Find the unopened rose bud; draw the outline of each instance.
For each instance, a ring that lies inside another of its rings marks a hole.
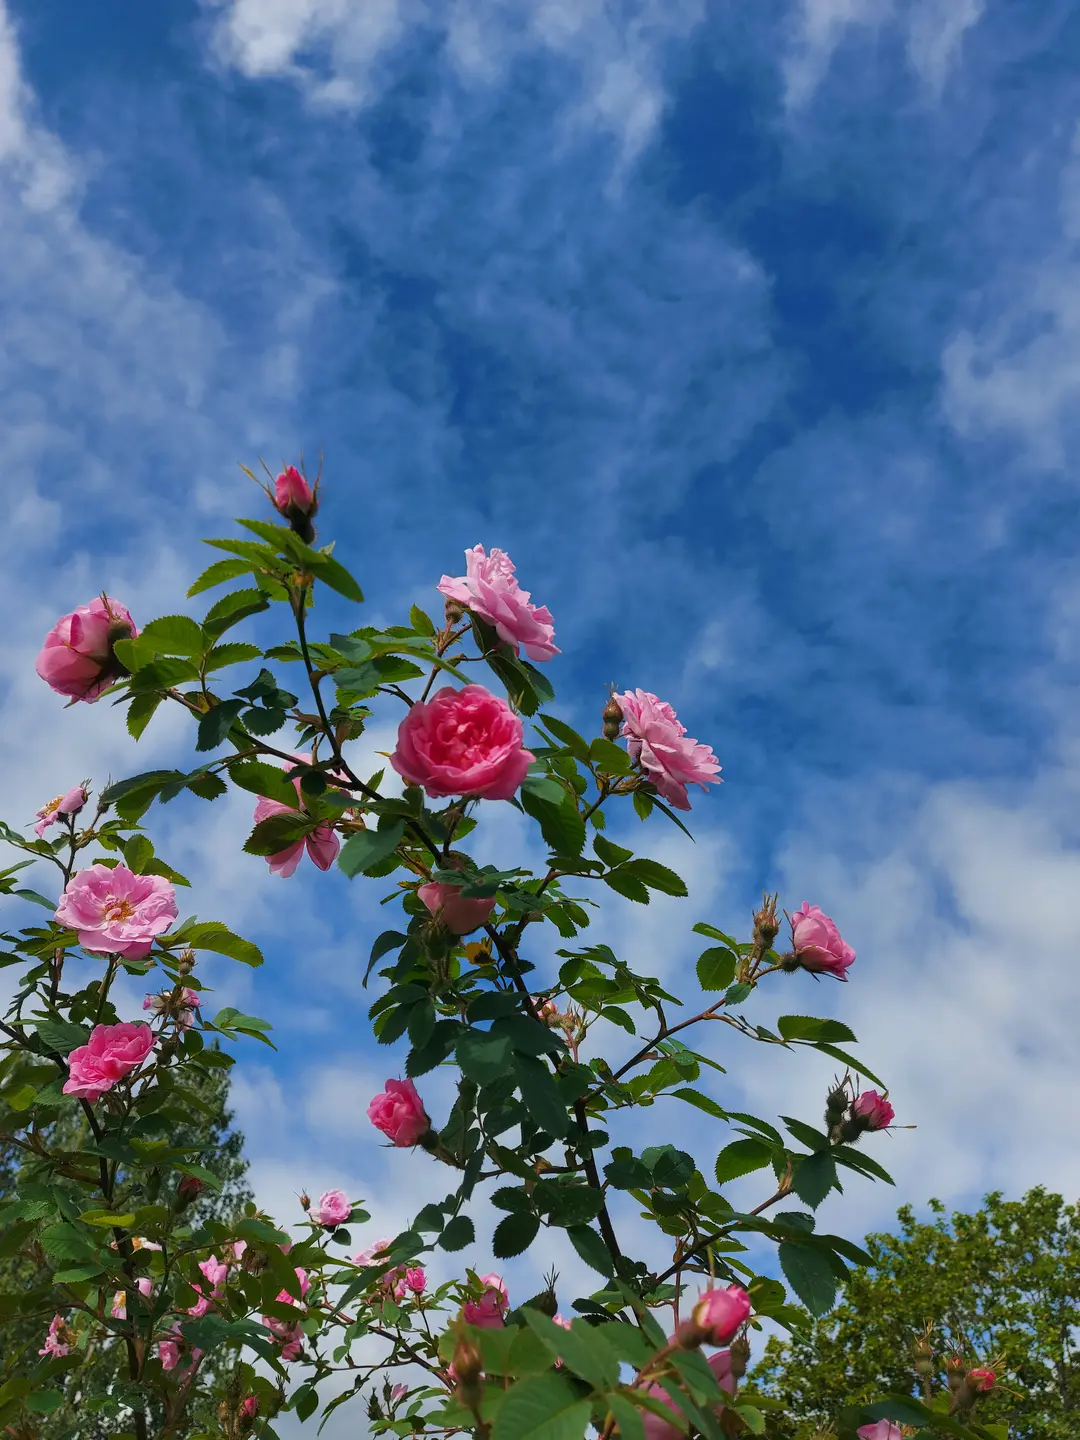
[[[458,623],[463,617],[465,612],[463,607],[458,601],[448,597],[445,602],[444,611],[445,619],[447,627],[452,627]]]
[[[780,928],[780,922],[775,911],[779,896],[763,896],[763,906],[754,914],[754,942],[762,953],[770,949]]]
[[[734,1379],[738,1380],[745,1375],[751,1352],[750,1342],[746,1336],[742,1335],[731,1342],[730,1349],[730,1370]]]
[[[309,1195],[305,1192],[301,1192],[299,1198],[299,1202],[303,1210],[306,1212],[310,1209],[311,1203]]]
[[[612,695],[602,711],[603,733],[604,737],[613,741],[618,737],[623,718],[623,712],[615,699]]]
[[[728,1344],[750,1315],[752,1304],[749,1294],[739,1286],[733,1285],[724,1290],[708,1289],[693,1309],[691,1322],[703,1341],[719,1347]]]
[[[196,1176],[183,1175],[177,1186],[177,1200],[182,1208],[194,1203],[206,1189],[205,1183]]]
[[[318,509],[317,484],[314,492],[297,468],[289,465],[275,480],[273,503],[278,511],[305,543],[309,543],[315,538],[311,521]]]
[[[894,1119],[895,1113],[887,1098],[874,1090],[868,1090],[859,1095],[852,1106],[852,1119],[860,1124],[863,1130],[876,1131],[888,1128]]]
[[[475,1410],[479,1405],[483,1395],[482,1377],[483,1369],[483,1361],[479,1350],[470,1340],[463,1338],[457,1343],[452,1363],[452,1369],[457,1383],[456,1387],[459,1400],[467,1407]]]
[[[846,1085],[840,1084],[827,1095],[825,1118],[827,1123],[830,1127],[839,1124],[847,1108],[849,1101],[849,1095]]]
[[[181,953],[177,963],[177,967],[178,973],[184,976],[188,975],[194,967],[196,959],[194,952],[189,949]]]

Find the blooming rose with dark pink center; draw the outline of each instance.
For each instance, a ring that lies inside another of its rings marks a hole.
[[[367,1108],[367,1114],[372,1123],[386,1135],[396,1147],[414,1146],[430,1130],[430,1122],[415,1086],[411,1080],[397,1080],[389,1079],[383,1092],[374,1097]]]
[[[94,702],[124,671],[113,655],[112,647],[116,640],[137,636],[137,632],[129,612],[123,605],[107,596],[100,596],[60,618],[48,633],[36,662],[36,672],[56,693],[70,697],[72,701]]]
[[[109,1089],[141,1064],[153,1049],[155,1038],[150,1027],[140,1023],[123,1022],[115,1025],[96,1025],[92,1031],[87,1044],[73,1050],[67,1057],[69,1076],[63,1087],[63,1093],[70,1094],[95,1102]]]
[[[993,1370],[986,1368],[975,1368],[967,1372],[966,1379],[973,1389],[980,1393],[987,1393],[993,1389],[996,1382],[996,1375]]]
[[[513,647],[517,654],[523,647],[531,660],[546,661],[560,652],[554,644],[553,618],[546,607],[537,607],[531,603],[530,593],[521,589],[516,577],[514,564],[505,552],[495,547],[488,556],[482,544],[465,551],[467,572],[463,577],[443,576],[437,588],[442,593],[493,626],[502,640]]]
[[[893,1121],[895,1112],[887,1098],[881,1095],[875,1090],[867,1090],[858,1096],[852,1107],[852,1114],[861,1121],[863,1129],[875,1131],[887,1128]]]
[[[340,841],[330,822],[322,822],[312,833],[297,840],[280,851],[266,857],[271,872],[287,879],[294,873],[306,851],[319,870],[326,871],[332,866],[340,850]],[[292,781],[300,804],[295,808],[266,797],[260,797],[256,805],[254,816],[256,824],[279,814],[293,815],[306,814],[306,809],[299,776]],[[312,756],[306,754],[293,757],[301,764],[310,764]]]
[[[444,687],[427,702],[414,704],[399,726],[396,748],[390,758],[392,767],[409,783],[422,786],[432,798],[459,796],[508,800],[518,790],[535,756],[523,746],[523,724],[504,701],[477,684],[458,689]]]
[[[59,923],[77,932],[80,946],[90,953],[117,954],[126,959],[142,959],[149,953],[156,937],[168,930],[178,914],[173,886],[162,877],[154,875],[134,875],[123,863],[111,868],[102,864],[95,864],[73,875],[62,895],[54,917]]]
[[[736,1284],[724,1290],[710,1289],[703,1294],[692,1312],[694,1323],[700,1332],[705,1332],[707,1343],[718,1345],[727,1345],[748,1318],[753,1307],[749,1294]]]
[[[432,915],[454,934],[463,935],[475,930],[487,921],[495,906],[495,898],[469,898],[462,895],[459,887],[443,883],[430,882],[417,889],[418,897]]]
[[[351,1212],[351,1202],[340,1188],[323,1193],[318,1203],[312,1207],[309,1213],[314,1222],[326,1228],[333,1228],[346,1222]]]
[[[628,752],[640,765],[661,796],[677,809],[690,810],[687,786],[694,783],[705,789],[709,784],[718,783],[720,764],[711,748],[688,737],[673,708],[650,692],[638,689],[612,697],[624,716],[621,733],[628,743]]]
[[[642,1412],[646,1440],[685,1440],[686,1431],[649,1412]],[[718,1351],[708,1359],[708,1363],[721,1388],[731,1394],[735,1393],[735,1380],[732,1373],[730,1353],[727,1349]],[[645,1393],[654,1398],[681,1418],[683,1411],[674,1405],[668,1393],[657,1383],[646,1387]]]
[[[505,1316],[509,1304],[507,1287],[501,1276],[493,1273],[480,1277],[480,1283],[483,1288],[480,1299],[467,1301],[463,1307],[463,1317],[466,1322],[482,1328],[504,1328]]]
[[[882,1419],[873,1424],[869,1424],[859,1428],[856,1433],[860,1440],[903,1440],[903,1433],[898,1425],[886,1419]]]
[[[793,950],[801,967],[812,973],[827,973],[842,981],[847,979],[846,971],[855,961],[856,953],[843,939],[834,921],[817,906],[804,902],[801,908],[791,915]]]
[[[36,812],[37,822],[34,828],[38,838],[42,838],[45,831],[63,815],[72,815],[77,813],[85,806],[88,796],[86,788],[81,785],[72,788],[63,794],[56,797]]]

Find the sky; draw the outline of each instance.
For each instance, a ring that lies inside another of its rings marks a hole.
[[[98,0],[0,0],[0,393],[7,539],[0,664],[6,819],[22,827],[56,791],[187,759],[192,738],[174,717],[154,724],[136,749],[109,705],[66,709],[33,674],[33,657],[53,619],[106,587],[141,621],[177,610],[208,554],[198,543],[260,505],[238,465],[324,456],[321,531],[364,583],[367,621],[393,623],[479,542],[510,551],[524,585],[553,610],[562,656],[549,667],[564,719],[594,728],[610,683],[655,690],[721,758],[725,784],[694,804],[695,843],[631,819],[625,833],[689,878],[690,900],[611,905],[599,928],[639,968],[689,982],[699,918],[744,934],[763,886],[834,915],[859,956],[846,987],[796,977],[761,999],[756,1016],[815,1009],[850,1022],[906,1125],[874,1146],[898,1188],[857,1183],[824,1207],[829,1226],[857,1238],[907,1201],[972,1205],[988,1188],[1080,1190],[1075,1113],[1075,899],[1080,882],[1078,405],[1080,393],[1080,12],[1058,0],[451,0]],[[251,809],[244,796],[151,812],[157,848],[193,880],[192,907],[258,939],[267,963],[255,974],[207,964],[218,998],[271,1019],[280,1050],[242,1051],[232,1090],[259,1200],[288,1220],[299,1190],[339,1185],[369,1199],[378,1233],[393,1233],[402,1193],[425,1193],[431,1161],[383,1151],[363,1110],[403,1057],[372,1046],[360,976],[381,917],[376,890],[307,868],[283,882],[241,849]],[[832,1062],[735,1045],[709,1037],[729,1073],[711,1087],[721,1102],[815,1121]],[[531,852],[517,816],[492,804],[482,860]],[[385,712],[364,746],[388,749],[397,717]],[[655,1111],[644,1128],[669,1139],[674,1121]]]

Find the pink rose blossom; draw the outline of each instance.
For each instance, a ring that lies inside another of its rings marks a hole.
[[[622,736],[628,740],[628,752],[641,766],[649,779],[668,803],[678,809],[690,810],[687,785],[696,784],[705,789],[710,783],[718,783],[720,765],[712,749],[686,736],[686,729],[679,721],[673,708],[650,692],[639,689],[612,697],[623,713]]]
[[[199,1263],[198,1267],[213,1289],[217,1290],[225,1283],[228,1272],[228,1265],[212,1254],[208,1259]]]
[[[458,887],[448,884],[430,882],[417,889],[418,897],[432,915],[439,919],[444,926],[454,934],[464,935],[478,928],[488,920],[495,906],[495,898],[465,898]]]
[[[411,1080],[397,1080],[389,1079],[383,1092],[374,1097],[367,1108],[367,1114],[372,1123],[386,1135],[396,1147],[413,1147],[430,1130],[430,1122],[415,1086]]]
[[[303,476],[296,467],[289,466],[275,478],[275,487],[274,502],[281,515],[286,515],[291,509],[303,515],[311,515],[316,508],[314,493]]]
[[[794,951],[802,968],[812,973],[827,973],[842,981],[847,979],[846,971],[855,961],[856,953],[843,939],[834,921],[817,906],[804,902],[801,908],[790,916]]]
[[[36,672],[57,693],[78,701],[92,703],[124,672],[113,656],[112,645],[116,640],[138,635],[131,617],[124,606],[106,596],[100,596],[59,619],[46,636],[36,662]]]
[[[72,1335],[62,1315],[55,1314],[50,1324],[44,1346],[39,1350],[38,1355],[62,1358],[69,1354]]]
[[[122,1289],[115,1292],[113,1305],[110,1313],[113,1318],[126,1319],[126,1291]],[[137,1278],[136,1286],[140,1294],[145,1298],[149,1297],[153,1288],[153,1280],[147,1276]]]
[[[366,1249],[362,1250],[352,1257],[352,1263],[362,1267],[371,1267],[383,1263],[387,1259],[391,1241],[389,1237],[384,1237],[379,1239]]]
[[[993,1370],[985,1368],[977,1368],[969,1371],[965,1377],[968,1383],[979,1393],[988,1393],[993,1389],[996,1382],[996,1376]]]
[[[480,1277],[480,1283],[483,1288],[480,1299],[467,1301],[463,1307],[463,1317],[466,1322],[482,1328],[503,1328],[505,1323],[505,1314],[509,1304],[507,1288],[503,1278],[493,1273]]]
[[[516,654],[523,647],[532,661],[547,661],[560,652],[554,644],[553,618],[547,608],[531,604],[530,593],[519,588],[513,563],[505,552],[495,547],[489,556],[481,544],[465,551],[467,574],[463,577],[443,576],[437,588],[441,593],[491,624],[503,641],[512,646]]]
[[[403,1282],[403,1287],[415,1295],[422,1294],[426,1286],[426,1273],[422,1267],[410,1267],[405,1270]]]
[[[866,1130],[873,1131],[885,1129],[892,1123],[895,1113],[888,1099],[874,1090],[868,1090],[861,1093],[852,1106],[852,1114],[860,1120]]]
[[[425,703],[414,704],[399,726],[397,746],[390,758],[392,767],[410,784],[421,785],[432,798],[463,796],[493,799],[511,799],[523,781],[535,756],[523,746],[523,724],[504,701],[477,684],[458,689],[444,687]]]
[[[332,866],[340,850],[340,841],[330,822],[323,822],[310,834],[296,841],[281,851],[266,857],[271,872],[285,878],[292,876],[300,862],[306,849],[309,856],[318,869],[325,872]],[[307,813],[300,778],[292,780],[299,802],[299,810],[265,797],[260,797],[256,805],[254,819],[258,823],[274,815]],[[294,756],[297,763],[311,764],[311,755],[303,754]]]
[[[731,1285],[726,1290],[709,1289],[702,1296],[693,1311],[693,1319],[699,1330],[707,1332],[707,1343],[718,1345],[727,1345],[750,1315],[752,1304],[749,1294],[738,1285]]]
[[[552,1318],[552,1322],[562,1328],[569,1330],[572,1322],[561,1315],[560,1313],[556,1313]]]
[[[85,806],[88,796],[86,788],[80,785],[73,788],[61,795],[57,796],[36,812],[38,822],[34,827],[37,838],[42,838],[45,830],[58,820],[61,815],[75,815]]]
[[[156,875],[134,875],[123,863],[112,867],[96,863],[74,875],[62,894],[55,916],[59,923],[77,932],[80,945],[90,953],[117,954],[126,959],[140,959],[148,955],[157,936],[168,930],[178,914],[173,886],[164,878]]]
[[[899,1426],[886,1419],[882,1419],[873,1424],[869,1424],[859,1428],[856,1433],[860,1440],[902,1440],[902,1432]]]
[[[259,1402],[257,1397],[253,1395],[247,1397],[242,1403],[240,1407],[240,1414],[248,1418],[254,1418],[259,1412]]]
[[[322,1194],[317,1205],[313,1206],[309,1213],[315,1223],[327,1228],[333,1228],[346,1222],[351,1212],[351,1203],[343,1191],[335,1189]]]
[[[69,1076],[63,1087],[63,1093],[76,1095],[93,1103],[106,1091],[140,1065],[153,1049],[155,1038],[151,1028],[141,1023],[122,1022],[114,1025],[96,1025],[92,1031],[87,1044],[73,1050],[67,1057]]]
[[[653,1414],[642,1411],[646,1440],[685,1440],[685,1431]],[[708,1363],[721,1388],[733,1395],[735,1391],[735,1382],[731,1369],[730,1352],[725,1349],[718,1351],[708,1359]],[[646,1393],[660,1402],[674,1413],[681,1416],[682,1412],[673,1403],[666,1391],[656,1383],[646,1387]]]
[[[180,1356],[179,1345],[178,1341],[166,1340],[159,1342],[158,1349],[159,1357],[163,1370],[170,1371],[178,1365]]]
[[[273,1337],[281,1348],[281,1358],[286,1361],[292,1361],[300,1356],[304,1335],[300,1322],[290,1323],[264,1314],[261,1321],[270,1330]]]
[[[397,1383],[392,1387],[391,1394],[391,1404],[395,1404],[409,1394],[407,1385],[401,1383]]]

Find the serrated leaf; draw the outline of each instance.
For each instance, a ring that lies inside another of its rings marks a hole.
[[[542,776],[527,776],[519,793],[520,802],[525,811],[538,821],[544,840],[556,854],[574,856],[581,854],[585,840],[585,823],[570,792],[557,782]]]
[[[208,612],[203,622],[203,629],[208,637],[215,640],[224,632],[244,619],[269,608],[270,602],[262,591],[257,589],[245,589],[228,593],[217,601]]]
[[[615,1386],[619,1383],[620,1370],[618,1357],[604,1337],[605,1326],[592,1327],[586,1320],[574,1320],[569,1329],[563,1328],[535,1308],[526,1305],[521,1308],[521,1314],[527,1325],[543,1343],[553,1360],[561,1358],[565,1366],[597,1389]]]
[[[405,825],[404,820],[397,820],[377,830],[366,830],[355,833],[345,843],[338,858],[338,866],[350,879],[361,873],[368,872],[384,862],[394,851],[404,835]]]
[[[235,934],[220,922],[202,922],[185,927],[182,933],[183,943],[195,949],[204,949],[224,955],[253,967],[261,966],[263,962],[262,952],[254,943]]]
[[[158,694],[149,693],[135,696],[127,708],[126,725],[129,733],[135,741],[140,738],[164,697]]]
[[[279,767],[257,760],[246,760],[231,764],[228,769],[229,778],[241,788],[253,794],[271,799],[298,810],[300,802],[293,784]]]
[[[778,1257],[782,1270],[792,1289],[813,1316],[823,1316],[833,1307],[837,1289],[837,1278],[826,1257],[815,1249],[785,1241],[778,1248]]]
[[[603,737],[598,737],[591,742],[589,748],[589,758],[597,767],[600,772],[619,776],[630,774],[633,768],[633,763],[628,753],[619,746]]]
[[[696,971],[701,988],[706,991],[716,991],[725,990],[733,981],[737,966],[737,957],[728,949],[721,947],[713,947],[704,951],[697,961]]]
[[[731,1143],[722,1150],[717,1159],[715,1169],[717,1182],[721,1185],[732,1179],[751,1173],[770,1164],[775,1153],[774,1148],[765,1141],[751,1138],[745,1138]]]
[[[631,874],[642,881],[651,889],[676,897],[685,897],[688,893],[686,884],[676,872],[654,860],[644,857],[639,857],[626,862],[621,868],[622,873]]]
[[[468,1216],[459,1214],[452,1219],[444,1228],[438,1240],[440,1247],[451,1252],[459,1251],[474,1242],[475,1236],[475,1229],[472,1221]]]
[[[540,1222],[537,1216],[528,1212],[519,1212],[506,1215],[495,1228],[492,1244],[494,1257],[502,1259],[518,1255],[527,1249],[536,1237],[540,1227]]]
[[[495,1034],[475,1029],[468,1029],[458,1040],[455,1053],[458,1064],[465,1076],[480,1085],[487,1085],[498,1079],[509,1071],[512,1052],[510,1038],[504,1034]]]
[[[793,1170],[792,1187],[794,1193],[813,1209],[817,1208],[831,1191],[837,1180],[835,1160],[827,1151],[818,1151],[798,1161]]]
[[[833,1042],[840,1041],[855,1042],[857,1038],[849,1027],[836,1020],[797,1015],[785,1015],[779,1017],[776,1023],[778,1033],[786,1040],[818,1041]]]
[[[643,881],[627,871],[623,867],[619,867],[606,873],[602,878],[609,887],[617,893],[637,903],[650,904],[649,892]]]
[[[193,657],[201,655],[207,643],[200,625],[189,617],[181,615],[169,615],[150,621],[143,629],[138,638],[145,646],[151,646],[156,653]]]
[[[601,1236],[589,1226],[574,1226],[567,1229],[567,1234],[580,1258],[588,1265],[599,1273],[609,1278],[615,1274],[613,1260]]]
[[[200,717],[197,732],[196,750],[203,752],[212,750],[225,741],[234,723],[245,706],[245,701],[232,699],[219,702]]]
[[[555,717],[542,714],[537,718],[560,744],[568,749],[577,760],[586,761],[589,757],[589,743],[571,727]]]
[[[320,822],[306,813],[297,810],[287,813],[279,813],[269,816],[255,825],[243,847],[246,852],[257,855],[266,856],[278,854],[313,832]]]
[[[263,653],[258,646],[248,642],[229,642],[212,647],[203,660],[203,668],[207,674],[232,665],[261,659]]]
[[[89,1030],[81,1026],[47,1016],[33,1016],[33,1022],[40,1038],[48,1049],[64,1056],[74,1049],[85,1045],[89,1038]]]
[[[203,591],[252,571],[252,561],[241,558],[233,558],[214,562],[200,575],[187,591],[187,597],[191,598]]]
[[[589,1400],[580,1398],[578,1392],[567,1379],[552,1373],[530,1376],[517,1382],[505,1396],[496,1414],[491,1440],[581,1440],[589,1421],[591,1406]]]
[[[522,1098],[530,1114],[539,1126],[557,1139],[565,1138],[569,1128],[569,1118],[561,1094],[550,1070],[544,1062],[527,1054],[516,1052],[512,1056],[512,1064]]]

